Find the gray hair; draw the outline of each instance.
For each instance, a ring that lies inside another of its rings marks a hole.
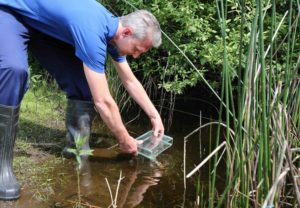
[[[143,40],[148,37],[152,38],[152,46],[157,48],[161,43],[162,42],[161,37],[161,31],[159,23],[153,14],[145,10],[138,10],[136,11],[131,13],[127,15],[123,16],[120,17],[120,21],[122,25],[123,26],[128,27],[132,27],[134,31],[134,37],[140,40]]]

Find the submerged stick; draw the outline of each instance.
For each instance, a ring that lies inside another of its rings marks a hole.
[[[109,183],[107,178],[105,178],[109,191],[111,199],[111,203],[109,207],[111,207],[116,208],[117,206],[117,199],[120,185],[121,181],[125,178],[123,177],[122,176],[122,171],[120,171],[120,175],[118,181],[117,187],[116,189],[115,198],[113,198],[112,191]]]
[[[191,177],[194,173],[204,165],[210,158],[216,154],[216,152],[218,152],[222,147],[226,145],[226,141],[225,141],[220,145],[209,155],[194,169],[185,177],[187,178]]]
[[[111,199],[111,205],[109,207],[113,206],[114,204],[114,202],[112,192],[110,186],[110,185],[107,178],[105,178],[109,191]]]
[[[116,191],[114,202],[115,207],[117,207],[117,199],[120,185],[121,181],[125,178],[123,177],[122,176],[122,171],[120,171],[120,176],[119,177],[117,186]]]

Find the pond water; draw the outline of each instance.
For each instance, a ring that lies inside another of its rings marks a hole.
[[[183,163],[183,157],[184,137],[199,126],[199,117],[189,114],[175,113],[172,125],[165,133],[173,138],[173,145],[157,157],[158,164],[140,156],[133,159],[128,158],[118,155],[116,148],[108,149],[104,149],[112,143],[105,139],[101,143],[95,150],[95,154],[90,159],[85,161],[80,176],[80,189],[82,197],[82,202],[91,205],[85,207],[109,207],[112,201],[107,182],[109,183],[113,197],[114,197],[118,186],[117,207],[122,207],[126,208],[135,207],[143,207],[147,208],[156,207],[162,208],[185,207],[201,207],[196,205],[197,203],[203,206],[207,201],[209,169],[207,165],[203,166],[198,173],[186,180],[186,189],[184,188]],[[22,190],[22,195],[16,206],[17,207],[73,207],[77,199],[77,176],[75,168],[76,164],[74,160],[68,159],[63,164],[56,167],[58,177],[62,177],[61,173],[66,179],[54,185],[54,189],[48,192],[53,194],[46,200],[36,200],[29,191]],[[212,128],[207,127],[196,133],[188,139],[186,151],[186,170],[187,174],[209,154],[209,141],[211,138],[214,147],[215,134],[216,130]],[[149,130],[149,124],[144,124],[140,121],[134,121],[129,129],[134,129],[134,133],[137,136]],[[222,177],[220,177],[216,185],[222,187]],[[118,187],[119,178],[122,178]],[[197,190],[201,191],[198,195]]]

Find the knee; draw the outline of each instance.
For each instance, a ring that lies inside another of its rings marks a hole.
[[[29,75],[27,66],[15,63],[14,64],[3,66],[2,64],[0,67],[0,103],[6,105],[14,106],[19,105],[25,93],[28,88],[29,80]]]
[[[16,62],[9,65],[9,66],[4,69],[4,73],[8,78],[12,79],[17,82],[19,81],[22,82],[26,82],[28,78],[29,74],[28,70],[28,66],[25,64],[21,64]]]
[[[25,65],[15,62],[15,63],[7,65],[4,68],[3,65],[0,69],[0,81],[7,90],[12,89],[15,91],[19,91],[20,90],[25,92],[28,88],[29,84],[29,76],[28,67],[25,63]]]
[[[28,66],[23,64],[22,64],[15,63],[11,65],[8,70],[11,75],[12,76],[18,79],[18,78],[23,79],[27,79],[29,74],[28,71]]]

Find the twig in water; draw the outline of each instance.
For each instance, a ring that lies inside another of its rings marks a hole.
[[[113,197],[110,185],[107,178],[105,178],[109,191],[111,199],[111,203],[109,207],[111,207],[116,208],[117,206],[117,200],[119,188],[121,181],[122,179],[123,181],[124,177],[122,177],[122,171],[120,171],[120,176],[118,182],[118,184],[116,190],[115,198],[113,198]]]
[[[109,207],[113,206],[114,205],[114,201],[111,190],[109,183],[107,178],[105,178],[109,191],[111,199],[111,205]]]
[[[216,152],[218,152],[222,147],[226,145],[226,141],[225,141],[220,145],[209,155],[193,170],[185,177],[187,178],[191,177],[194,173],[206,163],[210,158],[216,154]]]
[[[115,207],[116,205],[117,199],[120,185],[121,181],[124,177],[122,177],[122,171],[120,171],[120,174],[117,187],[115,195]]]
[[[119,144],[116,144],[112,146],[107,148],[108,150],[116,148]]]

